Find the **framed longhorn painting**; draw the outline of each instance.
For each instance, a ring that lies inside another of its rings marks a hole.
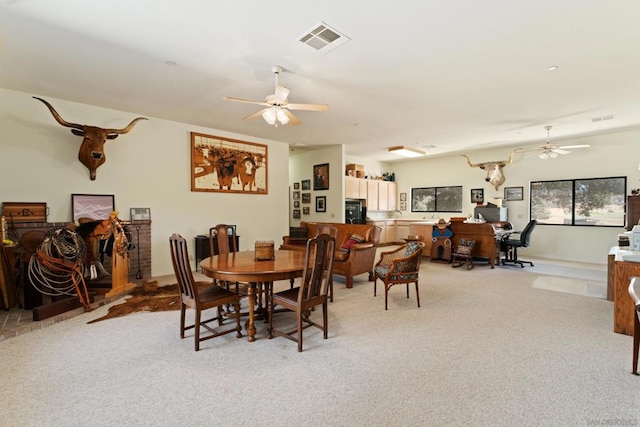
[[[191,131],[191,191],[217,192],[253,194],[268,194],[268,145],[198,133]]]

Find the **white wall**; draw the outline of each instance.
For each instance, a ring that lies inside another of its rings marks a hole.
[[[311,204],[301,204],[300,210],[306,206],[310,207],[310,215],[301,215],[300,219],[293,219],[293,198],[289,197],[289,221],[292,226],[298,226],[300,221],[315,222],[344,222],[344,165],[343,161],[344,155],[344,145],[337,145],[296,155],[289,160],[290,194],[293,190],[293,182],[301,183],[302,180],[311,180],[311,191],[303,191],[299,189],[300,193],[307,192],[311,193]],[[313,191],[313,166],[329,162],[329,190]],[[326,212],[315,212],[317,196],[326,196]]]
[[[152,275],[172,274],[168,238],[175,231],[191,241],[196,234],[207,234],[210,227],[218,223],[238,224],[241,250],[253,249],[256,240],[273,240],[277,245],[288,232],[288,217],[282,208],[288,205],[288,144],[230,133],[207,128],[149,117],[149,121],[139,121],[132,131],[105,144],[107,162],[98,169],[96,181],[90,181],[88,170],[76,159],[82,139],[57,123],[44,105],[30,94],[0,89],[0,202],[46,202],[50,210],[48,222],[71,222],[71,194],[113,194],[121,219],[128,220],[130,207],[150,207],[152,223]],[[190,191],[190,135],[192,131],[268,144],[268,195],[228,194]],[[105,109],[47,97],[42,97],[53,105],[66,121],[103,127],[122,128],[141,114]]]
[[[524,200],[505,202],[508,209],[508,218],[516,230],[522,230],[529,218],[529,181],[542,180],[627,176],[628,194],[632,188],[639,188],[640,129],[621,132],[559,141],[560,145],[591,144],[591,148],[573,149],[571,153],[554,159],[542,160],[534,153],[516,155],[514,162],[503,169],[507,182],[497,191],[484,181],[485,172],[477,168],[470,168],[462,156],[454,156],[395,163],[391,165],[391,170],[395,172],[398,185],[398,193],[405,192],[410,202],[412,187],[452,186],[463,185],[463,213],[436,213],[434,217],[467,216],[473,213],[474,204],[470,200],[470,189],[475,188],[484,188],[485,202],[494,197],[504,197],[504,187],[524,187]],[[581,262],[606,263],[606,257],[610,247],[617,245],[617,235],[624,231],[623,227],[592,227],[538,226],[532,234],[530,247],[522,251],[522,258],[526,258],[526,253],[534,256]],[[508,159],[511,150],[505,148],[466,153],[474,163],[487,161]],[[409,210],[403,213],[403,218],[430,218],[432,213],[413,213]]]

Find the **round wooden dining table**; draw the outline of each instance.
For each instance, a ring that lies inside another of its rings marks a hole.
[[[281,280],[288,280],[303,276],[305,251],[275,250],[273,260],[256,260],[254,251],[244,251],[212,256],[204,259],[199,263],[203,273],[209,277],[222,281],[235,282],[248,282],[249,318],[246,325],[249,342],[255,341],[255,298],[257,283],[265,284],[267,295],[271,291],[272,283]]]

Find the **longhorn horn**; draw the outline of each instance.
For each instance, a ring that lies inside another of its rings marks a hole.
[[[125,134],[129,132],[139,120],[148,120],[147,118],[143,117],[138,117],[130,122],[129,125],[122,129],[105,129],[105,131],[109,134]]]
[[[79,124],[67,122],[59,115],[52,105],[43,99],[34,96],[33,99],[34,98],[44,103],[48,108],[57,122],[63,126],[75,129],[79,129],[80,130],[84,129],[84,126]]]
[[[483,164],[481,163],[472,164],[468,156],[466,155],[462,155],[462,157],[465,157],[469,166],[472,167],[479,167]]]
[[[57,122],[63,126],[71,128],[80,130],[84,130],[86,126],[75,123],[68,122],[61,117],[57,112],[52,105],[43,99],[34,96],[33,98],[37,99],[44,103],[48,108]],[[142,117],[138,117],[130,122],[129,125],[122,129],[102,129],[108,134],[125,134],[129,132],[139,120],[147,120],[147,118]]]
[[[516,148],[518,149],[513,150],[509,157],[509,159],[505,161],[505,165],[508,165],[512,163],[514,155],[517,153],[522,151],[524,149],[520,148]]]

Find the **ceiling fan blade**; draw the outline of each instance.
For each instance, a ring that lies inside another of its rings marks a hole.
[[[224,100],[236,102],[246,103],[258,105],[268,106],[270,105],[263,101],[254,101],[243,99],[231,97],[223,97]]]
[[[242,120],[249,120],[257,118],[262,116],[263,113],[269,109],[270,108],[265,108],[263,109],[258,111],[254,113],[242,118]]]
[[[291,91],[287,88],[283,86],[278,85],[272,98],[275,103],[280,104],[282,104],[287,98],[290,92]]]
[[[319,111],[328,111],[330,107],[326,104],[303,104],[293,103],[289,103],[282,107],[284,107],[293,110]]]
[[[293,125],[294,126],[300,124],[301,122],[295,115],[286,109],[282,109],[281,111],[286,115],[289,120],[289,124]]]
[[[580,145],[576,145],[560,146],[557,148],[561,149],[565,149],[584,148],[588,148],[591,146],[588,144],[578,144]]]
[[[558,154],[569,154],[570,152],[571,151],[560,149],[562,148],[554,148],[556,149],[552,149],[551,151]]]

